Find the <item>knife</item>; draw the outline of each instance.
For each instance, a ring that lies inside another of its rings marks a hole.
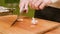
[[[22,15],[26,14],[26,10],[24,10],[21,14],[20,12],[20,16],[24,16]],[[18,20],[19,22],[18,18],[19,20],[18,16],[19,17],[18,15],[17,18],[13,23],[11,26],[13,26]],[[21,19],[21,18],[20,17],[20,19]]]

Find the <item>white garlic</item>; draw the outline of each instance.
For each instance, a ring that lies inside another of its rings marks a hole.
[[[36,18],[32,18],[32,24],[37,24],[37,20],[34,19]]]
[[[16,21],[23,21],[23,19],[19,19]]]

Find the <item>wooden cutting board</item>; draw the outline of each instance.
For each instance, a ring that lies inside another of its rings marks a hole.
[[[56,27],[60,25],[58,22],[55,22],[42,19],[35,19],[38,21],[36,25],[33,25],[31,24],[32,18],[26,17],[19,17],[19,19],[22,18],[24,20],[22,21],[16,21],[16,23],[11,27],[2,29],[1,27],[0,31],[1,33],[6,34],[41,34],[47,31],[51,30]],[[2,19],[1,22],[2,24],[8,23],[10,26],[11,24],[10,23],[14,21],[16,19],[12,19],[17,17],[14,17],[12,18],[11,16],[11,19],[7,20],[6,23],[4,19],[3,21],[5,22],[2,23]],[[1,24],[0,24],[1,25],[0,28],[1,26],[4,27],[9,25],[2,26]],[[9,20],[14,20],[12,21],[8,22],[10,21]],[[8,18],[8,17],[7,16],[7,18]],[[32,26],[33,26],[33,27],[32,28]]]
[[[57,28],[51,31],[44,33],[47,34],[60,34],[60,27]]]
[[[9,15],[5,16],[0,16],[0,27],[3,26],[10,27],[13,22],[17,19],[17,15]]]
[[[33,33],[35,34],[39,34],[39,33],[41,34],[41,33],[43,33],[56,27],[60,25],[59,23],[56,22],[45,20],[44,19],[36,19],[38,21],[36,25],[33,25],[31,24],[32,18],[29,18],[29,17],[24,17],[22,18],[23,19],[23,22],[16,22],[15,25],[14,25],[15,27],[20,28],[30,32],[31,34]],[[33,32],[31,33],[31,32]],[[21,17],[20,17],[21,18]]]

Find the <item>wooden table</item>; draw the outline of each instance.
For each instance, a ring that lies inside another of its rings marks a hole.
[[[48,20],[44,20],[44,19],[36,19],[38,21],[36,25],[33,25],[31,24],[32,18],[29,18],[29,17],[20,17],[18,19],[22,18],[23,19],[23,21],[16,21],[16,23],[12,27],[10,27],[11,25],[17,18],[16,16],[12,17],[12,19],[10,17],[9,20],[12,20],[12,21],[9,21],[10,23],[4,21],[4,20],[1,21],[2,18],[0,19],[1,22],[0,23],[2,23],[2,24],[0,24],[1,26],[0,26],[1,28],[0,28],[0,32],[4,34],[42,34],[46,32],[52,30],[56,28],[60,25],[58,22],[48,21]],[[6,17],[2,17],[7,19]],[[8,27],[6,27],[7,25]],[[10,16],[10,15],[9,15]],[[13,16],[13,15],[12,16]],[[15,18],[14,18],[15,17]],[[8,21],[8,20],[7,20]],[[4,22],[3,21],[4,21]],[[7,23],[8,23],[8,24]],[[5,25],[4,25],[5,24]],[[3,25],[4,25],[4,26]],[[8,25],[9,25],[9,26]],[[33,27],[32,27],[33,26]]]

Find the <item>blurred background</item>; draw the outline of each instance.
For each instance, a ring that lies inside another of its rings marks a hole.
[[[0,0],[0,6],[2,6],[10,8],[15,8],[15,11],[14,9],[13,14],[20,15],[19,10],[19,5],[18,7],[19,3],[20,0]],[[29,8],[29,10],[28,14],[24,14],[24,16],[26,16],[33,17],[34,15],[34,10],[33,10]]]

